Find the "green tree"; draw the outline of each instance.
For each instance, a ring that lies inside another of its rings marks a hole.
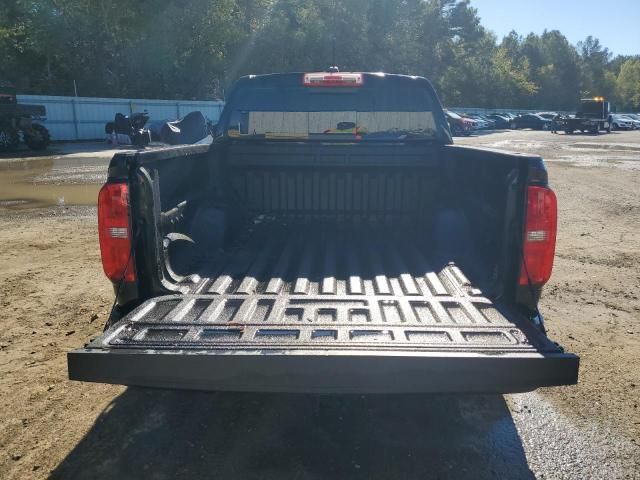
[[[430,79],[448,105],[526,108],[571,109],[580,95],[617,96],[620,105],[633,96],[632,67],[626,66],[632,57],[614,57],[592,36],[574,48],[559,31],[545,31],[542,35],[510,33],[499,42],[483,25],[469,0],[144,0],[137,2],[113,0],[0,0],[0,79],[14,82],[22,92],[66,95],[73,94],[74,80],[80,95],[190,99],[220,97],[241,74],[319,70],[335,61],[343,70],[384,71],[423,75]]]
[[[623,63],[616,81],[617,92],[620,103],[620,107],[631,110],[640,111],[640,58],[628,59]]]
[[[530,80],[530,67],[528,58],[522,57],[517,60],[511,58],[508,48],[501,47],[496,50],[492,62],[496,77],[496,98],[499,99],[493,106],[520,107],[529,103],[529,99],[538,91],[538,86]]]
[[[535,71],[534,80],[539,86],[539,91],[535,98],[538,108],[561,109],[568,110],[574,108],[579,97],[580,71],[578,56],[575,49],[558,30],[546,31],[538,38],[539,59],[541,60]]]
[[[577,48],[580,55],[581,65],[581,75],[582,79],[581,86],[581,92],[583,96],[603,96],[608,97],[612,96],[614,92],[610,90],[611,86],[606,79],[606,73],[611,58],[611,54],[607,48],[603,47],[598,39],[589,35],[584,41],[578,43]]]

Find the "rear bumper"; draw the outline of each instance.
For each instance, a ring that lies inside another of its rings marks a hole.
[[[272,351],[241,351],[235,350],[175,351],[125,349],[111,350],[91,349],[79,349],[68,353],[69,378],[73,380],[175,389],[314,393],[388,393],[457,392],[512,393],[530,391],[540,387],[576,384],[580,358],[571,354],[508,353],[496,355],[456,352],[411,352],[321,351],[288,350]]]

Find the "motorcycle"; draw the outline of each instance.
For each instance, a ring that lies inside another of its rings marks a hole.
[[[151,140],[151,136],[149,130],[144,128],[150,117],[146,111],[134,113],[130,115],[126,115],[119,113],[115,114],[114,122],[108,122],[105,127],[105,132],[109,135],[125,135],[130,138],[132,144],[141,147],[147,146]]]

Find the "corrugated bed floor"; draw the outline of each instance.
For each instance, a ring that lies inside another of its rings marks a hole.
[[[308,226],[289,229],[272,225],[258,225],[245,234],[234,249],[217,259],[217,270],[188,284],[188,293],[151,299],[131,313],[107,341],[112,346],[203,348],[314,348],[453,349],[507,352],[540,349],[541,344],[551,351],[557,349],[527,325],[517,325],[514,315],[501,311],[472,284],[458,266],[452,263],[436,264],[431,261],[422,237],[401,229],[354,229],[340,231]]]

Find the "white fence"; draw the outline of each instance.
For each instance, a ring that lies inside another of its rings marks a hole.
[[[137,99],[104,98],[27,95],[17,95],[18,103],[44,105],[46,109],[46,120],[43,122],[49,131],[53,140],[82,140],[101,139],[105,137],[105,124],[109,121],[113,121],[115,114],[119,112],[125,114],[146,111],[150,114],[150,121],[159,120],[176,120],[193,111],[201,111],[206,118],[215,123],[219,117],[225,102],[217,101],[180,101]]]

